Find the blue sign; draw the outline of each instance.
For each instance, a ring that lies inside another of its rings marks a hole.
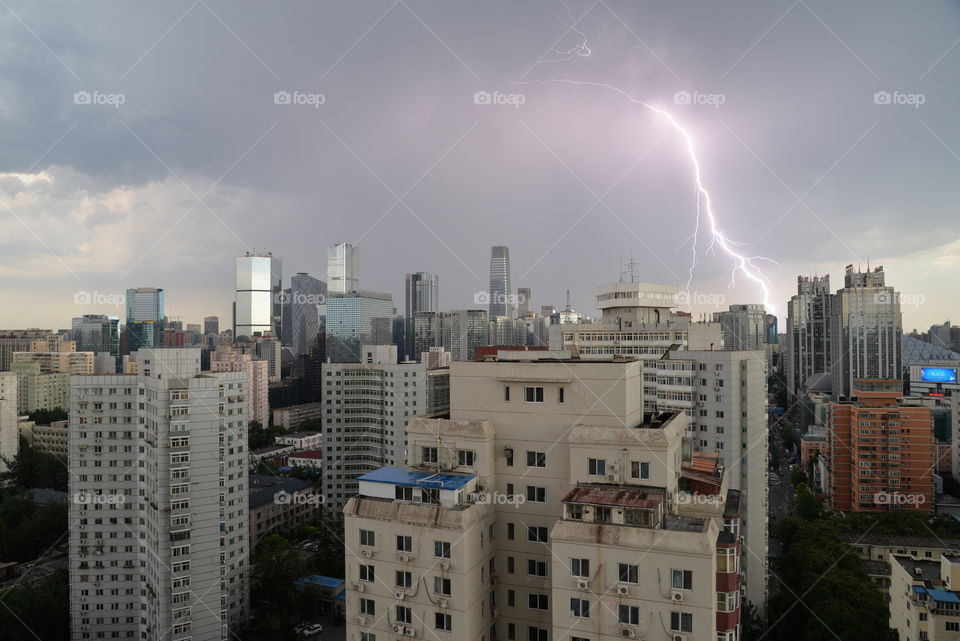
[[[923,367],[921,370],[921,380],[926,382],[941,383],[957,383],[957,369],[953,368],[931,367]]]

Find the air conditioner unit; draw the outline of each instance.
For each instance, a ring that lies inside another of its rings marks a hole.
[[[678,590],[674,590],[670,592],[672,601],[677,602],[683,602],[684,598],[683,592]]]
[[[442,561],[437,565],[443,570],[449,570],[451,566],[450,567],[450,562],[446,561]]]
[[[392,631],[398,634],[403,634],[404,628],[402,625],[394,625],[392,629],[394,630]]]
[[[401,591],[397,590],[399,591],[395,591],[394,596],[396,600],[403,600],[406,596],[405,592]]]
[[[577,580],[577,588],[581,590],[585,590],[589,588],[589,583],[587,579],[581,578]]]
[[[397,560],[401,561],[402,562],[409,562],[410,560],[410,554],[398,553],[396,556]]]
[[[673,635],[672,637],[672,641],[687,641],[687,637],[684,635]]]
[[[617,587],[617,594],[620,595],[628,595],[629,593],[629,588],[627,585],[623,584],[619,584]]]
[[[360,554],[362,557],[369,558],[372,556],[372,550],[363,548],[365,549],[360,549]]]
[[[358,615],[355,620],[358,625],[367,625],[368,621],[366,615]]]
[[[608,481],[615,482],[619,480],[619,478],[617,474],[609,474],[605,477]]]
[[[438,607],[443,608],[447,608],[448,606],[448,601],[445,599],[439,599],[437,602]]]
[[[636,631],[628,628],[623,628],[621,631],[621,637],[626,638],[635,639],[637,635],[636,636]]]
[[[363,584],[359,583],[354,583],[353,586],[354,591],[358,592],[362,592],[361,593],[365,591],[365,587]]]
[[[415,636],[415,631],[413,627],[409,626],[404,628],[404,630],[403,634],[406,636],[411,636],[409,637]]]

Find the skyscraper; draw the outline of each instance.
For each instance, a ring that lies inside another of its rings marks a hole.
[[[814,384],[813,376],[824,377],[830,373],[832,338],[830,321],[832,312],[833,299],[830,289],[830,276],[797,277],[798,294],[792,297],[788,304],[784,351],[784,364],[787,376],[787,392],[795,397],[801,396],[808,383]]]
[[[517,288],[517,304],[518,316],[523,317],[529,315],[532,310],[532,292],[530,288]]]
[[[512,295],[510,269],[509,248],[505,246],[493,246],[491,249],[489,299],[489,317],[504,316],[512,317],[515,311],[515,307]]]
[[[269,252],[258,254],[247,252],[245,256],[237,259],[236,270],[236,294],[234,310],[234,337],[251,337],[257,333],[264,334],[271,333],[279,338],[281,334],[281,297],[282,263]]]
[[[730,305],[728,311],[714,312],[714,321],[720,324],[725,350],[752,350],[763,349],[766,342],[766,315],[764,306],[760,304],[737,304]]]
[[[83,352],[92,352],[98,356],[106,354],[115,358],[115,364],[120,362],[119,343],[119,320],[117,316],[94,315],[86,315],[72,319],[71,339],[76,343],[76,351]]]
[[[487,311],[479,309],[455,310],[441,313],[440,317],[441,345],[450,351],[453,361],[468,361],[474,359],[476,347],[489,344],[489,328]]]
[[[249,596],[248,487],[246,441],[246,376],[242,373],[201,373],[199,348],[145,349],[137,352],[138,375],[77,376],[72,379],[69,432],[70,471],[69,544],[71,639],[134,638],[155,641],[172,639],[219,640],[234,636],[247,617]]]
[[[360,345],[375,343],[372,339],[374,327],[373,318],[390,318],[394,314],[391,294],[371,292],[356,292],[331,294],[327,297],[326,340],[327,358],[333,362],[360,362]]]
[[[329,294],[346,293],[359,290],[359,248],[347,242],[342,242],[331,245],[328,249],[327,284]]]
[[[406,273],[405,282],[405,331],[404,344],[405,354],[400,354],[401,358],[419,360],[420,354],[416,348],[416,340],[415,319],[417,312],[439,312],[439,279],[437,275],[424,272]]]
[[[127,348],[129,352],[133,352],[143,347],[154,347],[163,345],[163,333],[165,326],[165,315],[164,304],[165,294],[163,289],[148,287],[130,288],[126,290],[126,310]]]
[[[321,319],[325,313],[327,286],[323,281],[315,278],[306,273],[299,273],[291,278],[291,286],[288,295],[284,297],[284,305],[290,327],[284,327],[284,332],[287,336],[287,342],[294,354],[298,356],[307,354],[316,341],[316,337],[322,330]]]
[[[867,272],[855,272],[851,264],[846,270],[844,288],[837,291],[834,297],[831,318],[832,349],[831,354],[832,388],[834,395],[852,395],[854,379],[871,379],[902,380],[902,318],[898,293],[891,287],[885,285],[885,276],[882,266]]]
[[[219,318],[216,316],[208,316],[203,319],[203,330],[204,334],[219,334]]]

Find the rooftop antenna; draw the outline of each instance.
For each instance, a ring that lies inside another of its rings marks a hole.
[[[631,283],[637,282],[639,266],[638,262],[634,260],[631,251],[631,255],[625,266],[621,271],[621,275],[620,282],[624,282],[624,275],[628,273]]]
[[[566,306],[565,311],[571,311],[570,296],[570,291],[568,288],[566,291]]]

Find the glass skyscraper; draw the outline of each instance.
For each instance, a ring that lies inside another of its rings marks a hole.
[[[417,312],[439,312],[439,279],[438,275],[422,272],[405,274],[405,325],[404,350],[405,354],[401,354],[401,358],[420,361],[420,353],[416,347],[416,335],[415,320]]]
[[[808,380],[817,375],[821,379],[829,374],[832,345],[831,322],[833,299],[830,289],[830,276],[826,275],[809,277],[798,276],[798,293],[789,300],[784,351],[784,364],[787,375],[787,386],[789,394],[799,397],[808,385]]]
[[[283,298],[284,310],[284,343],[289,346],[296,356],[308,354],[322,328],[321,319],[324,314],[327,291],[326,283],[305,273],[299,273],[291,278],[291,286]]]
[[[76,343],[76,351],[100,354],[107,353],[119,360],[119,318],[115,316],[97,315],[85,315],[72,319],[71,337]]]
[[[491,250],[490,268],[489,303],[489,317],[503,316],[514,317],[515,306],[512,295],[510,269],[509,248],[505,246],[493,246]]]
[[[359,290],[359,249],[346,242],[332,244],[328,249],[327,280],[327,286],[329,294],[353,292]]]
[[[264,335],[269,333],[279,338],[281,334],[282,302],[281,286],[282,274],[282,263],[270,253],[258,254],[247,252],[245,256],[237,259],[236,278],[236,294],[234,310],[234,337],[251,337],[258,333]]]
[[[393,304],[391,294],[361,291],[348,293],[329,293],[326,305],[326,333],[327,357],[332,362],[360,362],[360,347],[364,344],[374,344],[374,319],[390,319],[393,315]]]
[[[144,347],[158,347],[163,345],[163,333],[165,325],[164,296],[165,291],[159,288],[144,287],[126,289],[126,308],[127,352],[132,353]]]

